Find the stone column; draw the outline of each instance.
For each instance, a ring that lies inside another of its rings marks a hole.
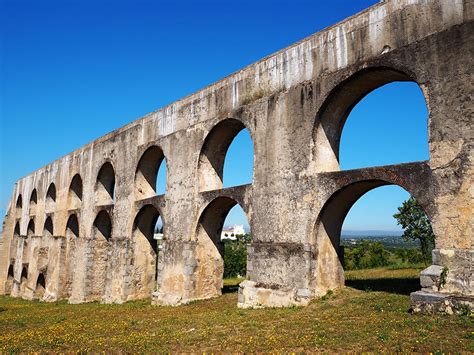
[[[152,304],[159,305],[176,305],[188,303],[190,301],[201,298],[199,293],[196,289],[196,273],[198,264],[196,260],[196,242],[188,241],[173,241],[165,240],[162,244],[162,248],[158,255],[157,282],[157,289],[152,295]]]
[[[74,263],[70,266],[74,268],[74,272],[71,272],[72,279],[71,282],[71,293],[68,302],[72,304],[85,303],[87,294],[86,292],[87,288],[86,286],[87,280],[90,275],[87,274],[87,270],[92,266],[90,253],[92,252],[91,243],[91,239],[79,238],[75,242],[74,259]]]

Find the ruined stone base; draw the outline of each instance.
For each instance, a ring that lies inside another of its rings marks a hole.
[[[307,306],[312,299],[312,293],[307,289],[288,289],[267,287],[260,285],[253,281],[246,280],[239,284],[238,299],[238,308],[253,308],[276,307]]]
[[[417,291],[410,294],[412,307],[412,311],[416,313],[438,313],[438,312],[450,314],[461,314],[472,313],[474,309],[474,297],[468,297],[451,294],[445,294],[437,292],[427,291]]]
[[[162,292],[157,291],[152,293],[152,302],[151,300],[152,305],[167,306],[177,306],[186,303],[181,296],[175,295],[171,295],[162,293]]]
[[[187,304],[191,302],[204,300],[213,298],[221,296],[221,294],[206,297],[192,298],[185,298],[179,295],[175,295],[165,294],[158,291],[152,292],[151,303],[152,305],[163,306],[177,306]]]
[[[436,249],[432,251],[434,264],[429,266],[421,272],[420,277],[421,290],[411,294],[412,309],[414,312],[433,313],[440,312],[450,314],[458,313],[459,314],[472,313],[474,309],[474,295],[472,291],[471,269],[473,254],[472,250],[454,249]]]
[[[42,296],[40,300],[46,302],[55,302],[59,300],[59,299],[55,293],[53,293],[45,292],[43,296]]]

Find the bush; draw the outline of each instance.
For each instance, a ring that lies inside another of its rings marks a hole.
[[[344,255],[345,269],[350,270],[371,268],[392,266],[393,267],[423,267],[426,263],[423,253],[418,248],[393,248],[385,249],[384,245],[380,242],[374,242],[363,240],[354,247],[344,247]]]
[[[404,248],[394,249],[394,253],[401,263],[405,264],[420,264],[425,262],[425,258],[423,254],[420,250],[414,248],[410,248],[402,249]]]
[[[382,243],[378,242],[371,242],[363,240],[360,244],[353,248],[345,248],[345,253],[344,257],[346,269],[350,270],[359,269],[387,266],[389,262],[390,253],[385,249]]]
[[[224,278],[245,277],[246,273],[247,259],[247,245],[251,240],[250,235],[246,234],[247,235],[237,236],[237,241],[227,240],[224,241]]]

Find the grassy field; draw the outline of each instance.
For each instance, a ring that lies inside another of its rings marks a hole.
[[[70,305],[64,302],[50,303],[28,302],[7,297],[0,297],[0,352],[41,351],[117,351],[136,352],[147,351],[170,352],[265,351],[398,351],[445,352],[474,351],[474,320],[472,316],[421,315],[408,313],[409,305],[409,293],[419,288],[417,277],[420,270],[410,269],[398,270],[374,269],[347,272],[347,287],[333,292],[303,308],[244,310],[236,308],[237,297],[235,284],[240,280],[227,280],[223,296],[215,299],[196,302],[176,308],[151,306],[148,301],[131,302],[121,305],[103,305],[97,303]]]

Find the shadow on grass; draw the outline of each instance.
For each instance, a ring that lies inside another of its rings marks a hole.
[[[368,291],[380,291],[404,295],[408,295],[412,292],[420,290],[420,280],[417,278],[380,278],[378,279],[345,280],[345,284],[346,286],[361,290]]]
[[[419,278],[413,278],[407,277],[405,278],[384,278],[350,279],[346,279],[345,284],[346,286],[365,291],[380,291],[397,294],[408,295],[413,292],[417,291],[421,289]],[[224,285],[222,289],[222,294],[234,293],[238,292],[239,284]]]
[[[227,285],[223,286],[222,291],[221,289],[222,294],[232,293],[236,293],[238,290],[239,286],[238,284],[236,285]]]

